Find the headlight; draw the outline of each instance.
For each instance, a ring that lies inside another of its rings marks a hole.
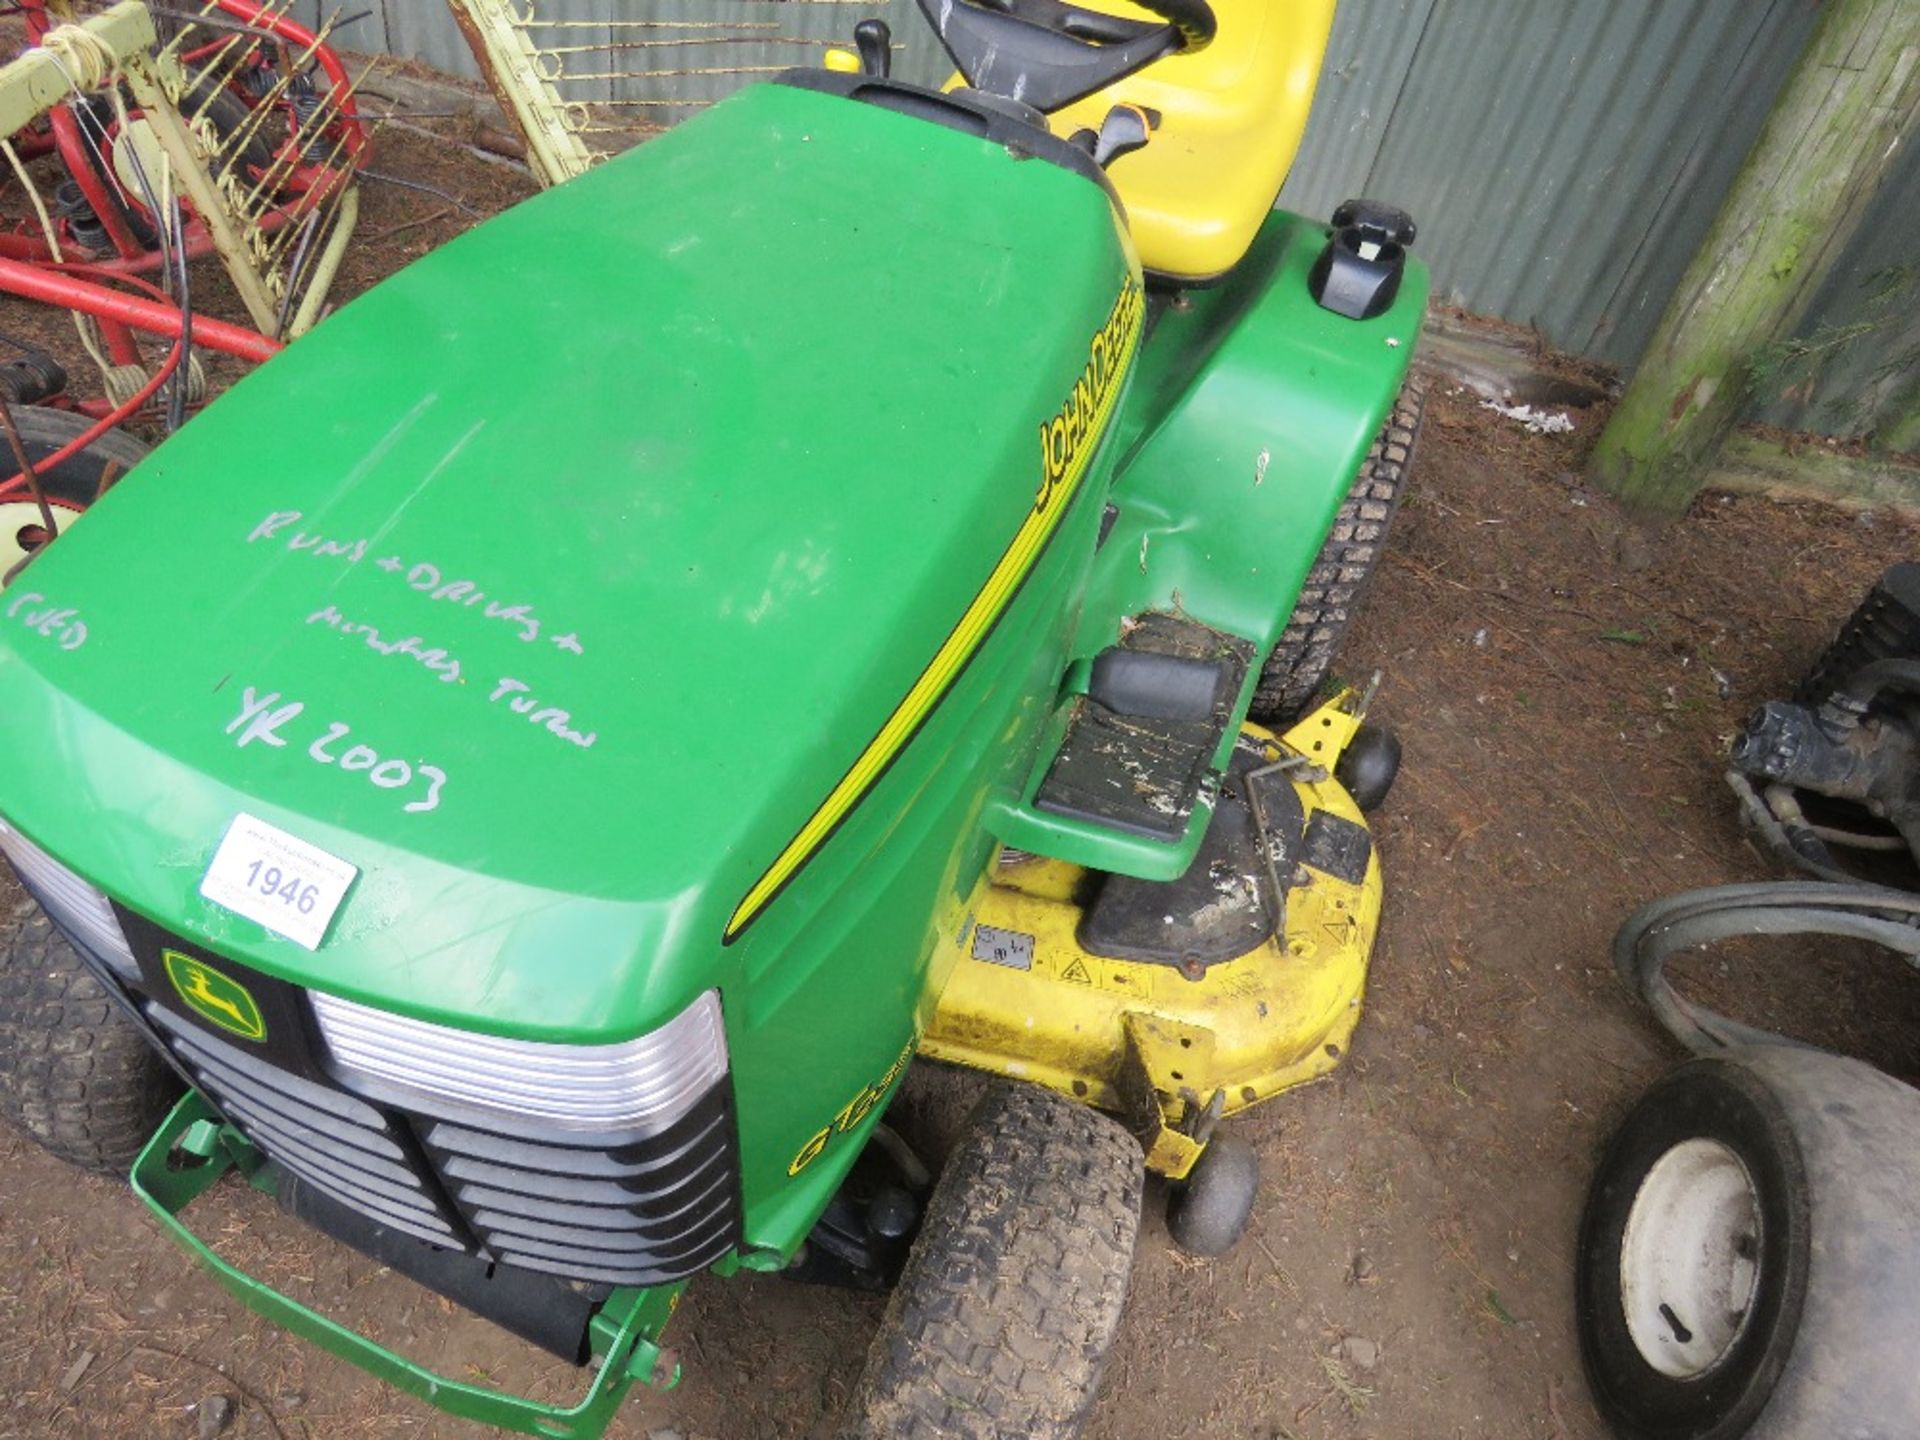
[[[57,926],[76,947],[128,979],[138,978],[138,966],[107,897],[0,819],[0,852],[10,861],[25,887]]]
[[[317,992],[309,994],[322,1035],[343,1077],[369,1080],[418,1098],[426,1113],[444,1113],[446,1104],[527,1121],[544,1121],[569,1130],[634,1132],[640,1138],[670,1129],[727,1070],[727,1053],[718,992],[708,991],[667,1024],[637,1039],[601,1047],[511,1040],[428,1023]]]

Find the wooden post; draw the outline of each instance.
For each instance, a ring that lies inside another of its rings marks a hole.
[[[1590,462],[1590,477],[1646,519],[1666,520],[1681,514],[1700,486],[1747,399],[1747,366],[1764,347],[1791,336],[1822,278],[1846,248],[1900,148],[1920,132],[1920,0],[1824,0],[1816,27],[1698,253],[1692,261]]]
[[[1888,419],[1884,421],[1874,439],[1874,448],[1884,453],[1897,454],[1920,453],[1920,375],[1909,381],[1904,393],[1904,402],[1896,409],[1892,409]]]

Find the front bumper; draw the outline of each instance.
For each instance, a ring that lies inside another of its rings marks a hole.
[[[438,1375],[281,1293],[223,1260],[186,1225],[182,1212],[230,1172],[237,1171],[260,1190],[277,1191],[282,1174],[198,1093],[190,1091],[177,1105],[136,1160],[131,1177],[134,1189],[173,1238],[246,1306],[386,1382],[454,1415],[507,1430],[559,1440],[593,1440],[602,1434],[631,1384],[637,1380],[666,1390],[679,1382],[678,1357],[661,1347],[661,1336],[687,1284],[684,1280],[652,1287],[614,1289],[594,1310],[586,1328],[587,1347],[598,1366],[584,1397],[571,1407],[550,1405]]]

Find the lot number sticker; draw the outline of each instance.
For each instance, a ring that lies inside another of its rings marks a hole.
[[[258,818],[241,812],[231,823],[199,887],[204,898],[310,950],[317,950],[358,868]]]

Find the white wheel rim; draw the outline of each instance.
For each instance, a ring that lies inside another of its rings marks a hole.
[[[1627,1330],[1642,1358],[1660,1374],[1680,1380],[1694,1379],[1716,1366],[1735,1345],[1746,1327],[1761,1275],[1762,1211],[1757,1189],[1739,1154],[1717,1140],[1695,1137],[1670,1148],[1647,1172],[1630,1207],[1621,1250],[1621,1296]]]
[[[23,530],[42,528],[44,522],[39,506],[31,500],[0,502],[0,576],[4,576],[28,553],[18,538]],[[79,512],[61,502],[52,502],[56,521],[62,532]]]

